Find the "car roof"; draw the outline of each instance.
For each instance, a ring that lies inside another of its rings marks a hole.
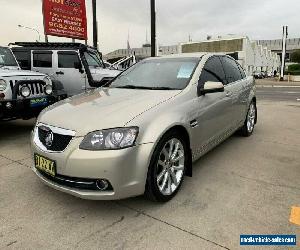
[[[80,43],[60,42],[62,43],[56,42],[47,42],[49,43],[41,42],[16,42],[14,43],[10,43],[9,46],[15,46],[11,48],[14,51],[34,50],[84,50],[84,51],[88,49],[89,50],[95,51],[97,50],[93,47],[85,45],[85,44]]]
[[[199,59],[203,57],[204,56],[222,55],[226,55],[223,53],[214,53],[202,52],[199,52],[195,53],[185,53],[175,54],[160,56],[154,58],[160,59],[159,58],[163,59],[174,58],[194,58]],[[151,57],[147,59],[152,59],[155,57]]]

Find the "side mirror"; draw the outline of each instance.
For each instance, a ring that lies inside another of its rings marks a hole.
[[[84,73],[83,67],[81,63],[82,62],[74,62],[74,68],[78,70],[79,70],[79,71],[81,74]]]
[[[210,93],[224,92],[224,86],[222,82],[215,82],[207,81],[209,82],[205,82],[204,87],[200,89],[200,93],[198,94],[203,95]]]

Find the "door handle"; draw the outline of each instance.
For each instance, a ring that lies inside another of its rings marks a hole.
[[[232,96],[232,92],[231,91],[227,91],[226,93],[226,97],[228,97]]]
[[[60,71],[55,73],[58,75],[64,75],[64,72]]]

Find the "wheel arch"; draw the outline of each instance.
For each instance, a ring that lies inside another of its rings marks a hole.
[[[155,146],[156,148],[156,146],[163,136],[171,131],[176,131],[181,135],[183,136],[187,144],[188,148],[188,163],[186,167],[185,174],[187,176],[192,177],[192,153],[190,140],[190,136],[187,129],[182,125],[177,125],[179,124],[175,125],[174,125],[165,130],[158,139]]]

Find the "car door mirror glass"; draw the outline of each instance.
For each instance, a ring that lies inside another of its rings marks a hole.
[[[205,83],[203,87],[200,91],[200,95],[204,95],[210,93],[224,92],[224,86],[222,82],[216,82],[209,81],[205,82]]]

